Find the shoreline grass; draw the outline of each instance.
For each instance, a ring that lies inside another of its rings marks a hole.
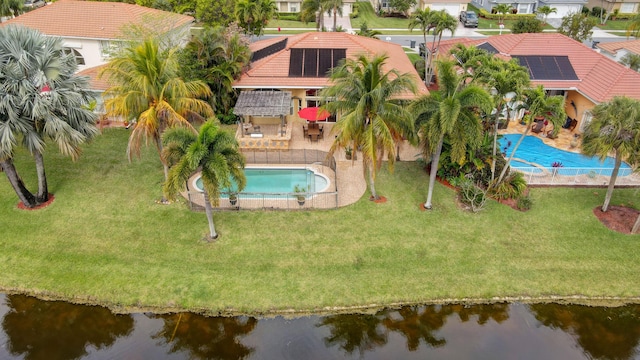
[[[121,312],[149,309],[156,311],[191,311],[215,314],[259,314],[301,312],[322,312],[359,307],[378,307],[408,303],[448,302],[469,299],[478,302],[533,299],[618,299],[623,302],[639,302],[640,235],[621,235],[606,229],[591,212],[602,203],[606,189],[532,188],[533,209],[522,213],[492,201],[485,211],[474,215],[457,208],[454,191],[438,184],[434,194],[434,210],[422,213],[417,206],[426,198],[428,175],[414,162],[397,163],[395,173],[379,172],[378,189],[389,201],[380,205],[363,199],[352,205],[338,210],[217,212],[213,215],[222,238],[213,244],[201,241],[207,230],[205,214],[189,211],[184,203],[160,205],[155,202],[161,197],[162,168],[153,147],[145,148],[140,159],[129,163],[124,155],[129,131],[122,129],[108,129],[86,147],[77,163],[63,157],[50,145],[45,156],[50,189],[57,199],[47,208],[33,212],[16,209],[17,199],[4,174],[0,178],[0,249],[0,290],[106,306]],[[15,162],[28,187],[34,185],[35,171],[30,156],[20,149]],[[612,204],[629,204],[630,199],[637,199],[637,189],[616,189]]]

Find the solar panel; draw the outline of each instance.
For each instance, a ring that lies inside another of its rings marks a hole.
[[[511,55],[513,58],[518,59],[519,63],[529,69],[530,75],[532,80],[579,80],[572,66],[568,56],[552,56],[554,55],[538,56]]]
[[[488,42],[486,42],[476,46],[478,49],[482,49],[486,51],[490,54],[496,54],[500,52],[493,46]]]
[[[251,62],[256,61],[268,56],[276,53],[286,48],[287,38],[266,47],[253,52],[251,58]]]
[[[302,68],[303,60],[303,49],[290,49],[290,54],[289,77],[301,77],[303,72],[303,66]]]
[[[332,49],[320,49],[319,51],[318,74],[317,72],[318,77],[325,76],[332,67],[333,67],[332,62],[333,62],[332,55]]]
[[[303,77],[318,77],[318,49],[304,49],[304,54]]]
[[[346,49],[333,49],[333,67],[336,67],[340,65],[340,61],[341,61],[346,58]]]

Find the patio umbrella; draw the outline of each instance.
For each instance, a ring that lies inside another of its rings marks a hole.
[[[330,114],[328,111],[321,109],[317,107],[306,107],[308,108],[301,109],[298,113],[299,117],[307,120],[310,121],[324,120],[328,118]]]

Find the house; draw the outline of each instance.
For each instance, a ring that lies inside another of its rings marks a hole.
[[[291,1],[277,1],[275,2],[278,12],[285,13],[296,13],[301,11],[302,5],[303,0],[293,0]],[[347,16],[353,12],[353,7],[356,0],[344,0],[342,8],[342,15]]]
[[[480,9],[484,9],[489,12],[496,6],[500,4],[506,4],[511,6],[517,9],[517,14],[534,14],[536,9],[538,5],[538,0],[520,0],[516,2],[509,0],[471,0],[471,4]]]
[[[299,119],[298,112],[304,108],[321,106],[320,90],[331,85],[328,72],[346,58],[355,58],[362,54],[369,56],[386,54],[388,58],[385,65],[385,71],[395,69],[401,73],[407,73],[415,79],[419,94],[428,94],[428,90],[400,45],[379,40],[340,32],[311,32],[287,37],[279,37],[260,41],[250,44],[252,55],[250,66],[232,86],[241,91],[235,111],[236,115],[242,116],[245,128],[239,127],[238,137],[242,148],[286,149],[291,138],[291,123]],[[261,131],[254,134],[250,128],[260,126]],[[407,98],[414,98],[414,94],[406,94]],[[336,121],[331,117],[325,121]]]
[[[470,0],[419,0],[417,3],[409,12],[413,12],[416,8],[423,9],[430,8],[431,10],[436,11],[445,10],[449,14],[457,19],[461,11],[466,11]],[[389,11],[393,10],[389,0],[370,0],[374,9],[385,11]]]
[[[440,56],[445,56],[455,44],[460,43],[466,46],[473,45],[484,49],[505,60],[516,59],[529,70],[532,86],[543,85],[550,95],[562,95],[566,98],[565,111],[569,117],[578,121],[578,131],[582,131],[592,118],[591,109],[598,104],[610,100],[615,96],[625,96],[640,100],[640,74],[618,63],[612,59],[566,36],[556,33],[532,33],[528,34],[513,34],[494,36],[476,40],[463,38],[441,41]]]
[[[490,12],[497,4],[506,4],[510,5],[517,10],[517,14],[535,14],[537,9],[542,6],[548,6],[556,9],[556,12],[548,15],[547,19],[561,18],[572,13],[578,13],[582,10],[583,6],[587,4],[587,0],[520,0],[516,1],[510,0],[472,0],[471,3],[478,8],[482,8]]]
[[[640,40],[630,40],[632,41],[610,42],[604,43],[600,43],[596,46],[604,54],[610,57],[619,62],[625,55],[629,54],[633,54],[640,55]]]
[[[632,1],[624,0],[589,0],[587,5],[589,8],[598,7],[604,8],[608,13],[618,10],[622,14],[636,14],[640,9],[640,0],[630,0]]]
[[[166,34],[164,40],[177,41],[184,41],[188,39],[190,27],[194,21],[193,17],[168,12],[125,3],[69,0],[60,0],[31,11],[0,24],[0,26],[15,25],[21,25],[38,30],[46,35],[61,37],[66,51],[74,54],[80,70],[82,70],[104,64],[108,61],[109,53],[116,47],[120,46],[126,37],[125,32],[127,26],[137,25],[149,27],[153,26],[152,31]]]

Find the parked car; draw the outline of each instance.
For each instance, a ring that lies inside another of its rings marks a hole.
[[[477,28],[478,26],[478,18],[475,12],[473,11],[462,11],[459,16],[459,19],[462,23],[464,27],[473,27]]]
[[[42,0],[25,0],[23,6],[26,8],[34,9],[37,8],[44,6],[45,6],[45,2]]]

